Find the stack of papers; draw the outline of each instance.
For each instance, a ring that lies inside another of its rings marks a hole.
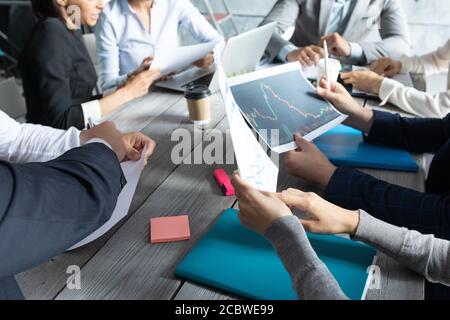
[[[180,47],[156,48],[155,56],[152,64],[152,68],[160,68],[161,76],[169,75],[171,73],[180,71],[191,65],[194,62],[203,58],[213,51],[215,47],[218,42],[216,40],[211,42],[205,43],[189,46]]]

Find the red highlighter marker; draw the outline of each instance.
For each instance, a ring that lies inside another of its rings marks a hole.
[[[214,171],[214,176],[218,184],[219,185],[226,196],[231,196],[235,195],[235,191],[227,174],[224,169],[217,169],[215,170]]]

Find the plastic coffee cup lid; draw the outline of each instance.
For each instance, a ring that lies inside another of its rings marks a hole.
[[[185,98],[187,99],[194,100],[198,100],[211,96],[211,92],[209,88],[207,86],[203,85],[194,85],[187,87],[185,93]]]
[[[342,66],[339,60],[330,58],[331,59],[328,59],[330,66],[330,68],[341,70],[342,68]],[[320,59],[317,64],[317,66],[321,68],[325,68],[325,64],[324,59]]]

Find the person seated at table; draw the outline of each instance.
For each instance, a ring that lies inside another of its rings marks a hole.
[[[357,101],[353,99],[344,87],[333,81],[331,90],[327,90],[327,82],[322,78],[316,92],[329,101],[340,111],[349,116],[345,124],[362,131],[366,142],[404,149],[414,153],[431,153],[436,154],[430,166],[424,192],[420,192],[384,182],[357,170],[334,166],[319,150],[315,145],[305,140],[297,134],[295,138],[299,150],[288,152],[284,159],[284,165],[290,174],[319,185],[325,190],[325,199],[347,209],[361,209],[368,212],[376,218],[395,225],[409,228],[427,234],[432,234],[441,239],[450,240],[450,169],[448,165],[450,158],[450,114],[442,119],[407,118],[394,114],[363,108]],[[429,289],[428,295],[439,296],[439,289]],[[450,298],[450,290],[445,295]]]
[[[248,228],[261,234],[271,243],[292,279],[293,286],[299,298],[305,300],[343,300],[348,298],[326,266],[319,258],[310,244],[305,231],[321,234],[349,234],[353,240],[363,242],[386,254],[399,263],[413,271],[425,277],[430,282],[441,283],[450,287],[450,242],[417,232],[395,226],[377,219],[362,210],[348,210],[337,206],[325,200],[313,193],[307,193],[294,189],[288,189],[278,194],[261,192],[250,186],[235,173],[232,180],[239,203],[239,217],[242,224]],[[295,208],[306,214],[307,218],[301,219],[294,216],[290,208]]]
[[[126,81],[129,75],[149,63],[148,59],[155,55],[156,48],[173,48],[177,46],[180,26],[188,30],[195,39],[201,42],[208,42],[222,39],[219,34],[198,11],[190,1],[186,0],[112,0],[107,5],[101,16],[99,23],[96,29],[97,45],[97,55],[100,67],[100,83],[103,91],[120,85]],[[213,55],[210,54],[193,64],[205,69],[213,63]]]
[[[450,74],[448,71],[450,63],[450,38],[445,45],[430,53],[422,56],[402,56],[399,61],[389,58],[382,58],[375,62],[371,67],[371,71],[361,71],[346,73],[341,75],[345,83],[352,84],[355,88],[376,94],[381,98],[383,105],[389,102],[395,105],[401,109],[413,115],[424,117],[437,117],[441,118],[447,115],[450,111]],[[406,87],[397,81],[387,78],[400,73],[410,73],[430,75],[439,73],[444,71],[448,73],[448,90],[435,95],[423,92],[411,87]]]
[[[150,157],[155,147],[154,141],[140,133],[121,134],[112,122],[105,122],[92,129],[83,131],[72,128],[67,131],[31,124],[20,124],[0,111],[0,293],[0,299],[21,299],[23,296],[13,276],[36,266],[63,252],[88,236],[109,220],[115,207],[118,196],[126,182],[119,163],[126,159],[139,160],[143,149],[147,146],[146,160]]]
[[[278,0],[273,8],[262,23],[278,22],[278,28],[271,40],[266,51],[266,55],[271,61],[277,58],[284,62],[300,61],[303,66],[308,66],[316,63],[324,56],[323,41],[327,42],[330,53],[346,63],[365,65],[383,56],[397,57],[410,51],[408,28],[406,16],[400,2],[395,0],[366,0],[362,1],[350,0]],[[288,28],[294,26],[295,30],[290,40],[283,39],[282,35]]]
[[[68,10],[79,8],[81,25],[94,26],[103,7],[103,0],[32,0],[32,6],[34,13],[39,20],[34,29],[21,55],[19,65],[23,80],[23,85],[27,106],[27,121],[36,124],[41,124],[63,129],[67,129],[73,126],[79,129],[85,128],[90,122],[95,123],[125,103],[147,94],[150,86],[159,75],[159,70],[151,70],[143,71],[132,77],[120,88],[105,97],[93,97],[93,91],[97,83],[97,77],[95,69],[82,39],[79,28],[69,15]]]

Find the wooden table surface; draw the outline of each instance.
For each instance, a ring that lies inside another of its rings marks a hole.
[[[176,278],[174,272],[178,264],[207,230],[224,209],[236,206],[236,197],[225,197],[213,179],[213,169],[221,167],[231,174],[236,167],[232,165],[211,165],[173,164],[171,160],[172,149],[179,141],[171,141],[171,133],[179,127],[193,132],[193,127],[187,119],[187,107],[182,95],[165,91],[155,90],[147,96],[121,108],[109,117],[124,131],[140,131],[152,137],[157,143],[157,148],[148,166],[144,169],[128,215],[111,231],[96,241],[76,250],[59,255],[47,263],[19,275],[17,279],[27,299],[240,299],[232,295]],[[381,271],[381,289],[368,291],[367,299],[424,299],[424,282],[422,278],[380,253],[377,262]],[[190,214],[191,241],[153,245],[149,245],[149,220],[155,217]],[[422,191],[424,187],[423,169],[417,174],[377,170],[362,170],[372,175],[389,182]],[[223,135],[228,126],[220,95],[214,95],[213,100],[213,116],[210,128],[220,129]],[[279,181],[279,191],[291,186],[310,191],[317,191],[311,186],[297,179],[288,176],[281,167]],[[68,267],[73,265],[81,267],[81,290],[70,290],[65,286],[69,276],[66,272]],[[205,131],[203,142],[192,141],[191,153],[199,152],[207,145],[211,132]],[[223,152],[229,155],[234,151],[229,144]],[[366,106],[376,106],[375,101],[367,101]]]

